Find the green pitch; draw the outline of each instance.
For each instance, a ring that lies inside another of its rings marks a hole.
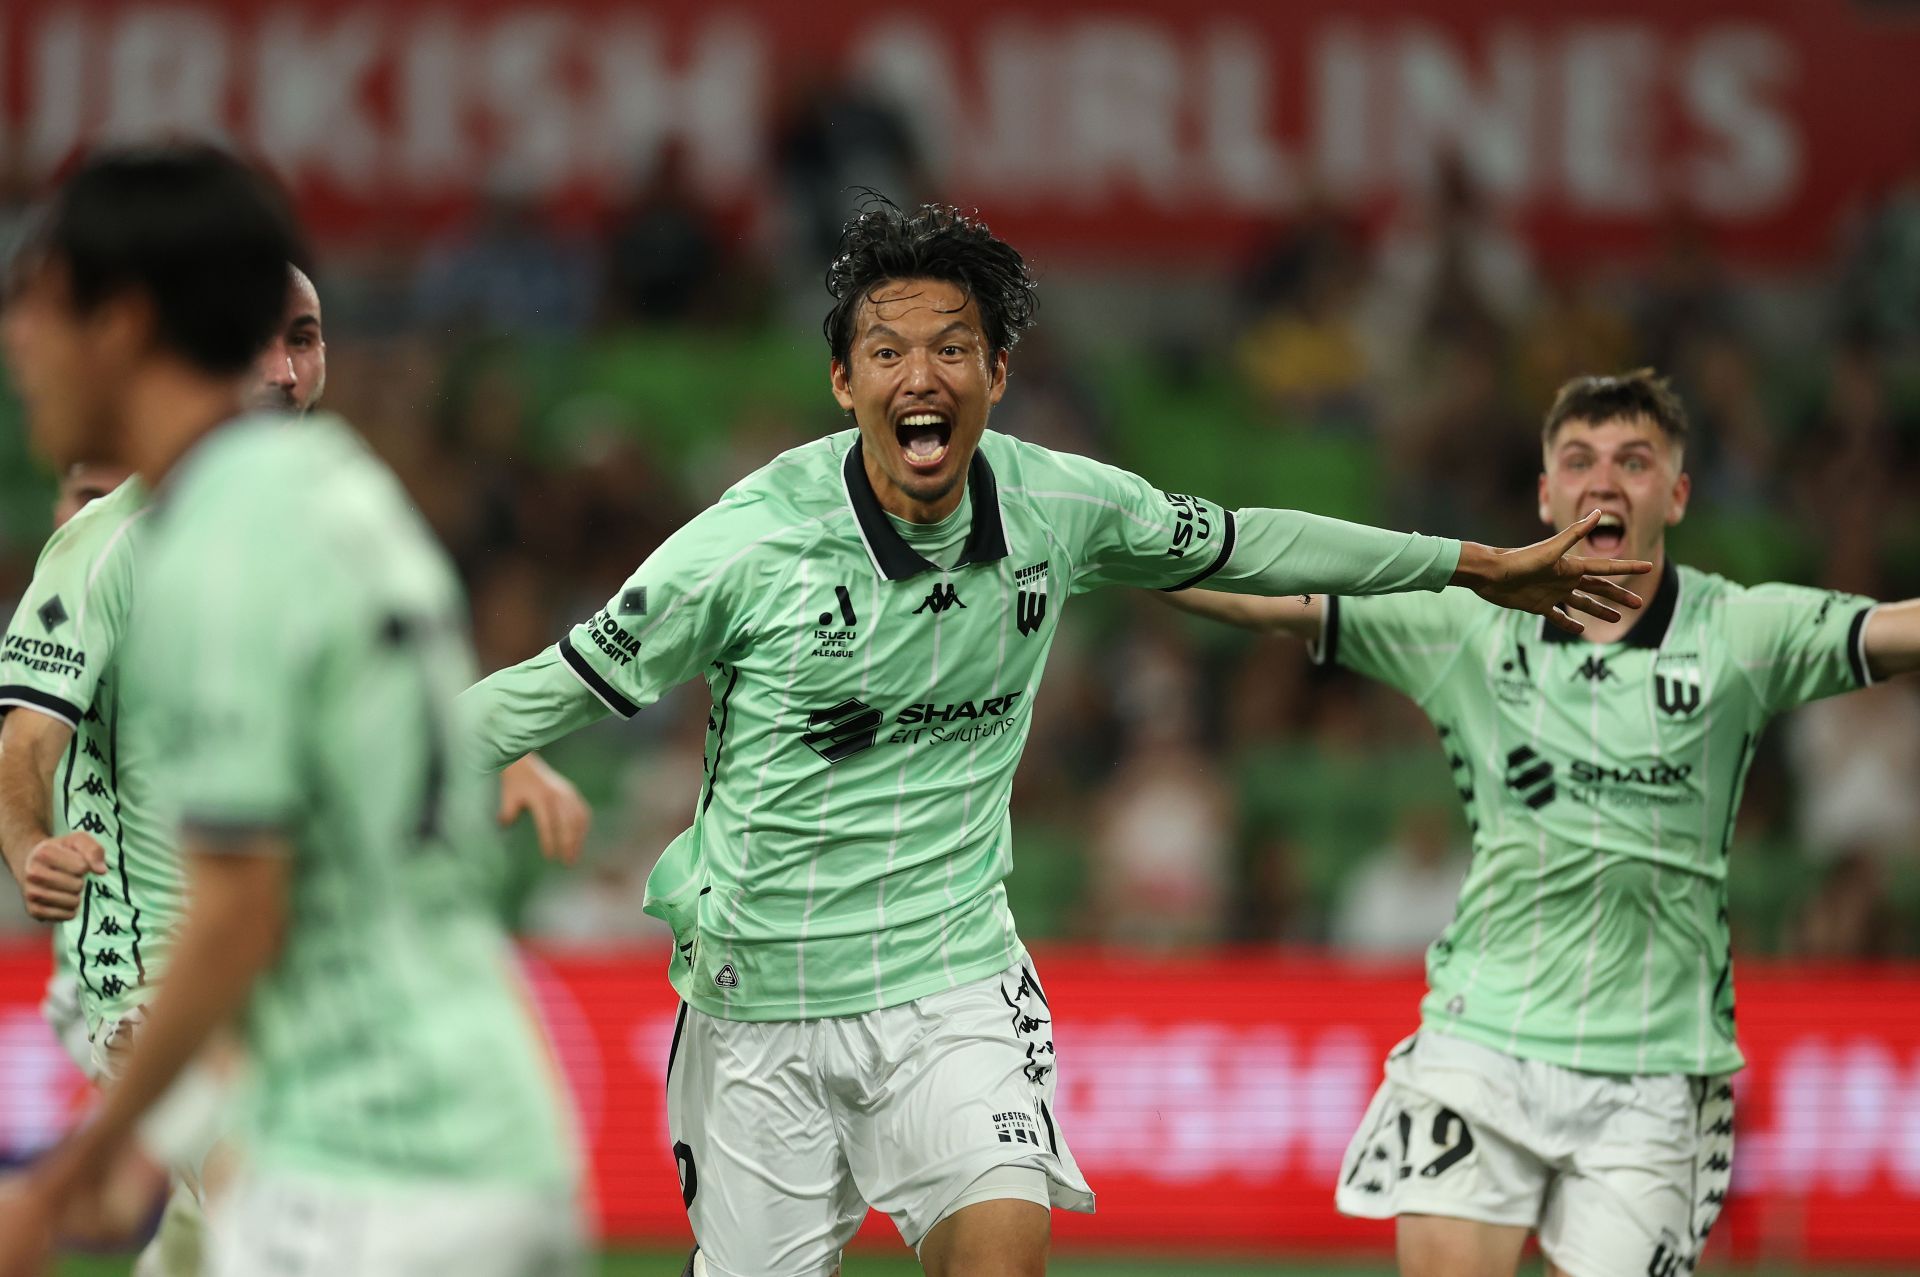
[[[1165,1277],[1176,1273],[1202,1277],[1394,1277],[1391,1266],[1343,1263],[1337,1260],[1270,1262],[1200,1260],[1169,1256],[1156,1259],[1055,1258],[1049,1265],[1049,1277]],[[685,1251],[663,1252],[620,1252],[603,1255],[600,1267],[601,1277],[679,1277]],[[846,1261],[843,1277],[920,1277],[920,1267],[909,1257],[855,1255]],[[1871,1277],[1886,1277],[1890,1269],[1810,1269],[1779,1267],[1754,1269],[1714,1267],[1701,1270],[1741,1277]],[[129,1260],[69,1260],[58,1269],[58,1277],[128,1277]],[[1522,1274],[1539,1271],[1536,1263],[1522,1266]]]

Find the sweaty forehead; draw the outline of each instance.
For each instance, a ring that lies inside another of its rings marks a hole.
[[[948,281],[920,279],[884,282],[869,291],[860,309],[859,330],[863,333],[877,323],[902,331],[918,330],[939,331],[958,321],[979,332],[982,319],[976,301],[961,287]]]

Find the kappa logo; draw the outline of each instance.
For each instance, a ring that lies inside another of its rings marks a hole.
[[[1683,667],[1668,673],[1657,673],[1654,680],[1656,704],[1662,712],[1676,718],[1684,718],[1698,711],[1702,702],[1702,691],[1698,667]]]
[[[56,595],[49,599],[37,610],[36,615],[48,633],[52,632],[68,620],[69,616],[61,599]]]
[[[914,611],[913,616],[930,609],[937,616],[954,607],[965,609],[966,605],[958,596],[956,587],[950,583],[943,582],[935,585],[928,596]]]
[[[1554,779],[1554,766],[1530,747],[1522,745],[1512,750],[1507,756],[1506,784],[1531,809],[1538,810],[1553,802],[1558,795]]]
[[[1015,610],[1018,631],[1024,636],[1037,631],[1043,623],[1047,610],[1049,586],[1048,563],[1043,561],[1017,570],[1015,574],[1016,588]]]
[[[1584,678],[1590,682],[1605,682],[1609,679],[1618,677],[1617,672],[1609,667],[1604,657],[1589,654],[1583,663],[1572,672],[1571,678]]]
[[[714,977],[715,986],[725,989],[735,989],[739,987],[740,982],[737,972],[731,963],[725,963],[719,968]]]
[[[808,718],[809,731],[801,737],[806,744],[829,763],[837,763],[873,746],[877,732],[883,721],[882,712],[855,698],[849,698],[829,708],[811,712]]]

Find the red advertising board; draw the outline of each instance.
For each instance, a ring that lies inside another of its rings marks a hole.
[[[1413,1026],[1419,971],[1249,953],[1167,961],[1042,951],[1060,1058],[1059,1122],[1099,1198],[1097,1215],[1055,1217],[1061,1248],[1207,1249],[1267,1253],[1388,1250],[1388,1226],[1340,1218],[1331,1207],[1332,1185],[1343,1150],[1376,1083],[1383,1054]],[[1740,1075],[1734,1189],[1713,1244],[1719,1254],[1781,1261],[1911,1261],[1920,1254],[1920,970],[1747,966],[1741,977],[1740,1022],[1750,1067]],[[592,1158],[596,1214],[606,1237],[625,1242],[675,1242],[687,1236],[661,1098],[675,1003],[663,977],[665,953],[528,954],[526,967],[567,1072]],[[0,951],[0,1152],[18,1153],[54,1137],[84,1092],[40,1022],[36,1006],[47,963],[39,950]],[[869,1219],[867,1237],[898,1246],[886,1221]]]
[[[458,218],[480,190],[510,188],[582,216],[607,206],[671,146],[684,151],[704,192],[742,228],[764,231],[780,176],[778,137],[810,85],[857,82],[899,110],[943,195],[985,210],[1004,234],[1047,257],[1174,258],[1231,253],[1260,225],[1320,194],[1382,214],[1424,187],[1440,157],[1454,153],[1550,256],[1646,247],[1676,215],[1703,222],[1730,254],[1791,260],[1825,250],[1840,212],[1910,169],[1920,148],[1920,15],[1912,5],[1861,0],[1570,0],[1352,0],[1334,7],[1249,0],[1061,0],[1045,6],[985,0],[959,8],[740,0],[724,5],[588,0],[397,0],[318,6],[287,0],[12,0],[0,8],[0,139],[41,175],[94,139],[185,132],[226,134],[280,167],[320,230],[335,237],[412,235]]]

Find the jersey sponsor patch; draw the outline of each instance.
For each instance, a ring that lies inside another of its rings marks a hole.
[[[35,614],[47,632],[51,633],[68,620],[69,615],[60,597],[56,594],[43,603]]]
[[[725,989],[734,989],[739,987],[741,981],[732,963],[724,963],[715,974],[714,981],[716,986]]]

